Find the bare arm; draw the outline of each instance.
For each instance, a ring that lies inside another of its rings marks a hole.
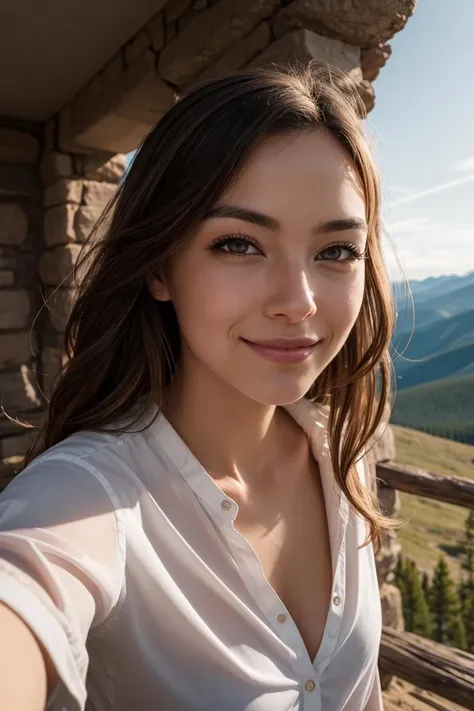
[[[48,685],[51,689],[55,681],[55,674],[53,668],[35,636],[19,616],[8,607],[0,602],[0,620],[1,638],[0,647],[0,708],[4,711],[43,711],[46,703]]]

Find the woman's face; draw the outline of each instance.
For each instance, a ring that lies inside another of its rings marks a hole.
[[[324,130],[301,134],[271,137],[256,147],[241,172],[170,265],[165,282],[151,282],[150,289],[154,296],[159,290],[161,300],[172,299],[179,322],[182,342],[181,368],[205,368],[211,375],[255,401],[265,404],[279,405],[291,403],[302,397],[344,344],[359,314],[364,292],[364,255],[367,237],[363,191],[354,165],[340,144]]]

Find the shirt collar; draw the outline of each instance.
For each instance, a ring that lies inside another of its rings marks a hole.
[[[304,397],[297,401],[284,407],[304,431],[308,437],[313,454],[319,466],[328,519],[331,527],[330,514],[336,510],[339,511],[342,499],[340,490],[334,478],[330,458],[327,427],[328,419],[327,409],[312,403]],[[153,426],[153,433],[161,447],[167,455],[176,469],[192,488],[198,497],[211,504],[212,508],[222,514],[222,507],[223,493],[163,414],[161,412]],[[238,509],[235,504],[235,516]]]

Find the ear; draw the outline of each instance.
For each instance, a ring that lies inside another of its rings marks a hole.
[[[150,294],[155,300],[160,301],[168,301],[171,299],[168,288],[163,280],[157,277],[150,277],[147,283]]]

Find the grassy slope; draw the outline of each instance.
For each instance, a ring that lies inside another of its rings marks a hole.
[[[462,534],[467,513],[467,509],[407,494],[400,493],[402,504],[400,518],[411,520],[396,532],[402,545],[403,553],[413,558],[421,569],[431,573],[436,564],[443,545],[450,546],[456,544]],[[459,443],[393,425],[396,443],[396,460],[401,464],[410,464],[441,474],[474,479],[474,446]],[[460,567],[457,559],[448,555],[447,561],[454,576],[458,579]]]

